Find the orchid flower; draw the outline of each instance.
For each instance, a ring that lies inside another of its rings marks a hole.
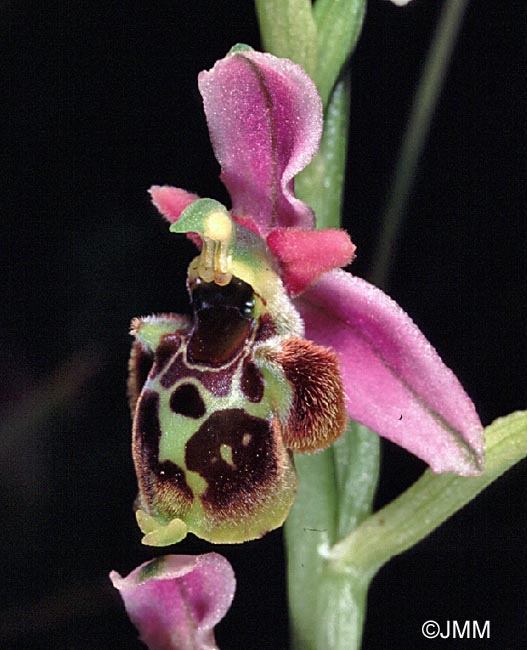
[[[139,631],[141,640],[145,642],[150,650],[217,650],[214,635],[214,626],[224,617],[232,602],[235,589],[235,577],[231,566],[226,559],[214,552],[199,556],[165,556],[144,563],[123,579],[115,570],[110,575],[113,585],[119,590],[130,618]]]
[[[306,167],[318,149],[322,128],[322,106],[314,84],[299,65],[237,45],[209,71],[198,76],[213,149],[232,200],[232,210],[178,188],[154,186],[150,191],[155,206],[172,224],[171,231],[187,233],[202,249],[190,266],[188,283],[195,321],[174,314],[133,320],[132,331],[136,338],[131,365],[130,393],[134,423],[134,458],[140,486],[138,520],[146,543],[162,545],[179,541],[189,530],[210,541],[236,542],[257,537],[282,524],[294,496],[296,481],[289,451],[315,451],[331,444],[345,428],[345,413],[426,461],[434,471],[473,475],[481,471],[483,460],[482,426],[473,405],[458,381],[405,312],[382,291],[340,269],[352,260],[355,248],[345,231],[315,229],[314,213],[294,195],[294,177]]]

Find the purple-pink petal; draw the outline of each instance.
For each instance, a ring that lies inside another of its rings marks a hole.
[[[463,475],[477,475],[482,469],[484,454],[482,427],[473,404],[452,371],[445,366],[437,353],[410,318],[394,301],[372,285],[339,269],[325,274],[295,302],[306,324],[306,338],[335,349],[338,354],[347,396],[347,409],[350,417],[362,423],[426,461],[434,472],[453,472]]]
[[[152,186],[149,190],[153,204],[164,217],[171,223],[176,222],[183,211],[192,203],[199,199],[199,196],[182,189],[169,186]]]
[[[314,223],[313,213],[307,205],[293,195],[293,178],[308,164],[318,148],[322,130],[322,104],[313,82],[299,66],[288,60],[252,51],[237,51],[217,62],[212,69],[199,74],[199,88],[202,95],[211,139],[216,157],[222,168],[221,177],[231,196],[233,213],[241,218],[250,217],[264,237],[273,227],[313,228]]]
[[[235,578],[232,568],[226,559],[214,552],[199,556],[170,555],[153,560],[142,565],[123,578],[116,571],[110,574],[113,585],[120,591],[129,617],[140,632],[140,637],[150,650],[217,650],[213,628],[224,616],[231,604],[235,589]]]
[[[300,294],[322,274],[332,269],[345,266],[352,261],[356,248],[345,231],[333,229],[313,230],[307,231],[290,228],[276,228],[269,233],[266,242],[269,248],[279,262],[282,280],[289,294],[295,296]]]

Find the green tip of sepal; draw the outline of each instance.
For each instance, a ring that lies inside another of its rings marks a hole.
[[[230,217],[226,208],[219,202],[213,199],[203,198],[194,202],[183,211],[177,221],[171,224],[170,231],[177,233],[185,233],[194,232],[199,234],[203,234],[207,227],[207,222],[211,215],[224,215],[230,222]]]
[[[231,48],[227,54],[227,56],[230,56],[237,53],[241,52],[254,51],[254,49],[250,46],[242,43],[238,43],[231,47]]]
[[[136,518],[138,525],[144,536],[141,541],[144,545],[160,547],[168,546],[179,542],[186,537],[188,530],[186,524],[180,519],[176,518],[172,520],[167,524],[162,524],[154,517],[139,509],[136,513]]]

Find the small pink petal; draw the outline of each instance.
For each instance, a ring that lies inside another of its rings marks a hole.
[[[319,344],[333,347],[338,354],[347,396],[347,409],[350,417],[362,423],[426,461],[435,472],[453,472],[464,475],[475,475],[481,471],[484,455],[482,427],[473,405],[455,376],[443,363],[437,353],[405,312],[390,298],[374,286],[339,269],[323,275],[296,303],[305,321],[307,337]]]
[[[251,51],[238,51],[217,62],[211,71],[202,72],[199,76],[199,88],[202,95],[211,139],[216,157],[222,168],[221,177],[231,196],[233,212],[240,217],[251,217],[264,237],[275,226],[310,228],[314,225],[313,213],[307,205],[295,197],[293,191],[293,179],[310,161],[318,148],[322,130],[322,104],[313,82],[299,66],[286,59]]]
[[[149,190],[153,204],[164,217],[171,223],[176,222],[183,211],[192,203],[199,199],[198,195],[186,191],[182,189],[169,186],[152,186]]]
[[[148,191],[150,194],[154,205],[163,216],[171,223],[177,222],[182,212],[190,205],[200,198],[199,196],[182,189],[169,186],[152,186]],[[201,249],[202,245],[201,239],[197,233],[188,233],[187,238],[195,244],[197,248]]]
[[[332,229],[313,231],[305,231],[297,229],[276,228],[270,232],[266,240],[268,246],[278,260],[280,265],[282,279],[290,295],[299,295],[323,273],[335,268],[347,265],[352,261],[356,248],[345,231]]]
[[[159,558],[141,565],[124,578],[114,571],[110,575],[113,585],[120,591],[128,615],[139,631],[141,640],[152,650],[217,650],[213,628],[224,616],[231,604],[235,589],[235,578],[232,568],[226,559],[214,552],[199,556],[180,556],[172,555]]]

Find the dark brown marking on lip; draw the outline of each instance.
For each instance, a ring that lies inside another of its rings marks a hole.
[[[201,498],[205,508],[217,514],[223,508],[237,508],[241,503],[256,502],[262,488],[273,481],[278,471],[278,465],[272,427],[268,421],[250,415],[241,409],[225,409],[212,414],[186,444],[185,453],[185,461],[187,468],[200,474],[207,481],[207,488]],[[231,448],[232,465],[222,457],[221,445],[226,445]],[[246,434],[251,434],[249,439]]]
[[[141,446],[141,451],[142,459],[148,467],[153,467],[157,461],[159,450],[159,443],[161,435],[161,431],[159,419],[159,394],[151,390],[145,390],[142,395],[137,411],[135,423],[136,435]]]
[[[152,373],[152,377],[159,375],[164,369],[170,360],[177,352],[181,345],[182,341],[181,335],[177,333],[167,334],[162,337],[155,351],[155,364]]]
[[[169,514],[174,515],[180,513],[184,508],[188,509],[193,498],[192,492],[187,484],[183,470],[170,461],[159,462],[159,445],[161,437],[161,429],[159,419],[159,395],[156,391],[146,390],[142,394],[137,406],[136,417],[134,423],[133,456],[142,497],[146,499],[146,505],[149,510],[153,509],[154,502],[159,502],[163,505],[168,505]]]
[[[153,474],[154,469],[157,465],[161,432],[158,414],[159,404],[159,395],[156,391],[144,390],[137,405],[136,416],[134,422],[134,430],[133,453],[136,470],[142,494],[151,505],[155,492],[155,478]]]
[[[190,503],[193,498],[193,494],[186,481],[184,471],[176,464],[169,460],[159,463],[157,468],[158,488],[166,492],[169,497],[170,495],[170,491],[174,486]],[[178,514],[177,512],[172,514]]]
[[[170,407],[173,412],[180,415],[196,419],[200,418],[205,414],[206,410],[205,404],[200,394],[198,389],[195,385],[186,383],[179,386],[170,396]]]
[[[243,392],[250,402],[257,403],[261,401],[264,393],[264,380],[262,375],[256,366],[249,358],[245,358],[243,364],[241,381],[240,385]]]
[[[191,367],[185,362],[183,354],[178,354],[172,362],[164,374],[160,377],[160,382],[163,388],[170,388],[179,380],[185,378],[195,378],[210,392],[214,395],[220,397],[228,395],[231,390],[233,376],[240,360],[237,358],[227,366],[215,370],[203,369]]]
[[[188,357],[194,363],[200,363],[212,366],[222,365],[230,361],[240,352],[249,336],[253,322],[252,313],[254,305],[254,294],[252,286],[234,276],[226,286],[220,286],[213,282],[196,281],[192,288],[192,304],[194,315],[194,325],[190,338],[188,349]]]
[[[258,325],[255,338],[255,343],[259,342],[264,341],[276,335],[276,328],[273,320],[270,314],[266,313],[260,316],[258,320]]]
[[[250,333],[251,326],[250,322],[237,316],[235,310],[227,308],[219,310],[213,309],[207,309],[200,312],[198,325],[191,336],[188,348],[188,355],[191,362],[215,366],[223,365],[231,360],[239,353]]]

